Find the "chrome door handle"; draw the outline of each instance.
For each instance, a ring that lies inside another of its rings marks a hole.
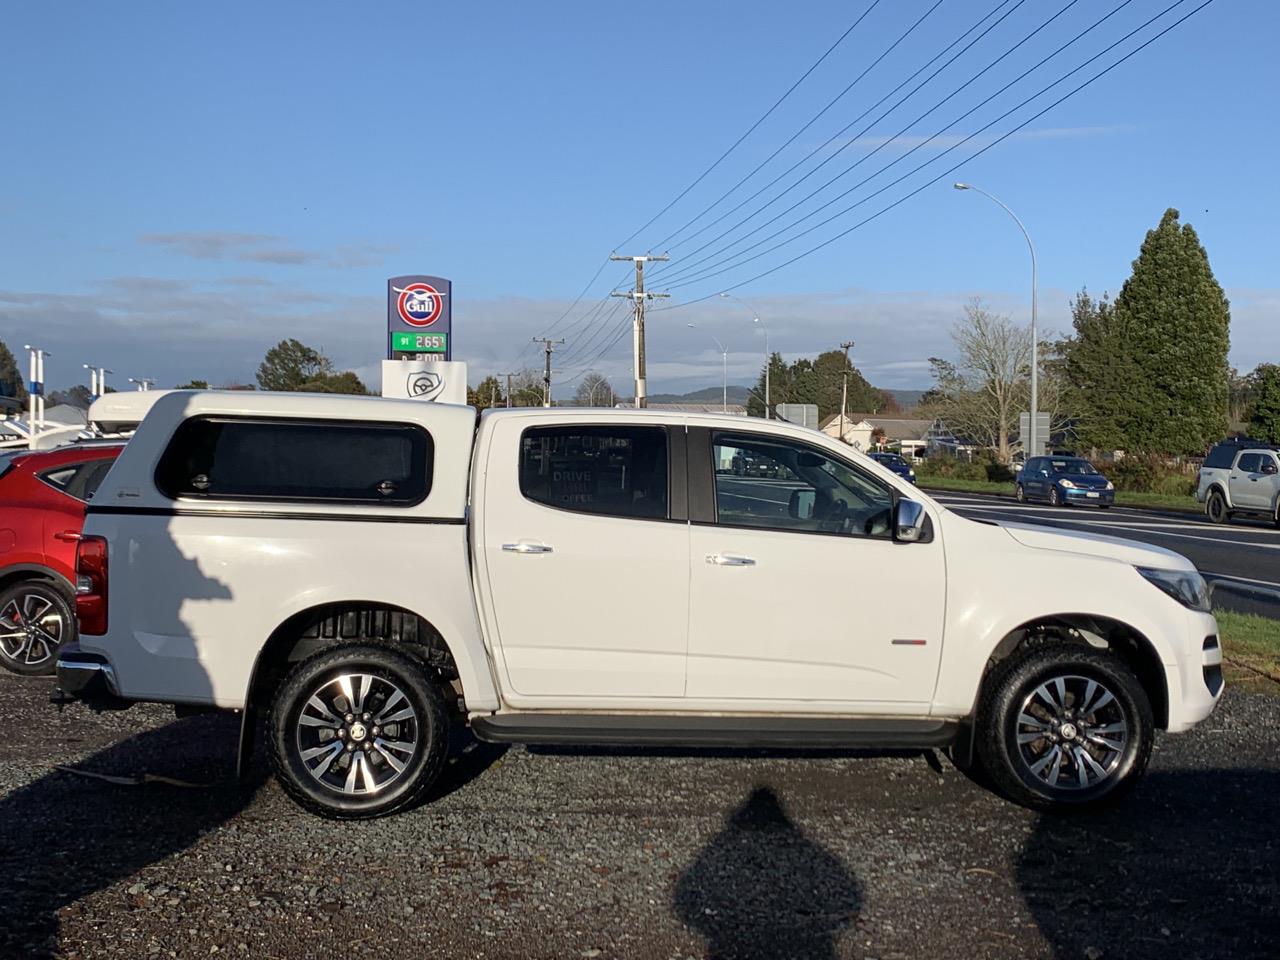
[[[54,539],[65,542],[78,542],[81,538],[81,533],[74,530],[69,530],[58,532],[53,534]]]
[[[506,543],[502,545],[502,550],[519,554],[545,554],[553,552],[553,548],[546,544],[528,541],[521,541],[512,543]]]
[[[741,555],[720,553],[722,554],[710,554],[706,556],[706,562],[710,564],[722,566],[751,566],[756,564],[755,559]]]

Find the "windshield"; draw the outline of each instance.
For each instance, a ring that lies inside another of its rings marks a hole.
[[[879,463],[891,465],[902,466],[906,465],[905,461],[901,456],[894,454],[878,454],[873,456]]]
[[[1053,473],[1071,475],[1095,475],[1099,472],[1091,464],[1084,460],[1068,459],[1051,461],[1051,469]]]

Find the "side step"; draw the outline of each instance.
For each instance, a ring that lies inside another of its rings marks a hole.
[[[922,749],[948,747],[957,737],[960,726],[956,721],[927,718],[856,718],[664,715],[511,713],[471,719],[471,729],[480,740],[497,743],[751,748],[760,747],[799,749],[862,748]]]

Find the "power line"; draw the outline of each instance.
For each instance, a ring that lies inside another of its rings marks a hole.
[[[904,126],[895,134],[794,203],[736,239],[702,258],[682,264],[677,272],[684,278],[708,269],[702,266],[766,228],[815,197],[881,151],[904,136],[909,130],[972,84],[1077,4],[1079,0],[1071,1],[954,90]],[[924,147],[947,130],[995,99],[1134,1],[1124,0],[1117,7],[960,116],[951,121],[927,140],[919,143],[865,179],[803,217],[730,257],[736,257],[765,243],[820,212],[827,205],[840,199]],[[977,42],[981,36],[860,131],[839,149],[758,209],[694,251],[696,253],[731,234],[816,173],[855,143],[878,123],[890,115],[917,91]]]
[[[836,141],[935,63],[1010,1],[1001,2],[926,63],[825,141],[736,205],[679,243],[675,247],[695,238],[750,203]],[[1024,4],[1027,0],[1019,0],[1016,4],[1005,12],[955,55],[916,86],[892,107],[809,171],[762,206],[689,253],[686,257],[694,256],[730,234],[739,227],[748,222],[817,172],[846,149],[856,143],[869,129],[889,115],[964,54]],[[677,271],[683,271],[688,264],[682,264]]]
[[[619,249],[629,244],[682,199],[715,169],[791,95],[799,86],[853,31],[879,4],[882,0],[874,0],[871,4],[817,60],[789,87],[785,93],[726,150],[688,186],[643,225],[614,248]]]
[[[1031,67],[960,116],[946,124],[931,135],[857,183],[771,234],[716,263],[700,267],[672,286],[678,287],[702,280],[750,262],[800,238],[834,219],[828,218],[761,252],[726,266],[721,266],[774,239],[815,216],[928,145],[948,130],[999,96],[1128,5],[1134,0],[1124,0],[1118,6]],[[1113,43],[963,139],[947,148],[934,157],[835,215],[843,215],[899,183],[919,170],[949,154],[1101,57],[1185,1],[1177,1]],[[813,197],[842,177],[892,141],[887,141],[799,201],[744,236],[699,262],[704,263],[772,223]],[[909,126],[894,137],[901,136]],[[696,265],[690,265],[686,270],[692,270]]]
[[[659,249],[667,249],[670,242],[729,196],[775,158],[846,95],[930,16],[945,0],[937,0],[934,4],[887,48],[834,98],[762,162],[721,196],[682,226],[655,245]],[[1001,0],[1002,6],[1011,0]]]
[[[813,247],[765,271],[715,292],[658,310],[676,309],[714,298],[721,292],[727,292],[747,285],[774,273],[828,246],[907,201],[929,187],[937,183],[988,151],[1113,70],[1211,4],[1215,0],[1204,0],[1199,5],[1114,62],[972,155],[927,181],[878,211]],[[1117,43],[1126,39],[1186,1],[1178,0]],[[1113,48],[1115,44],[1080,66],[1086,66]]]

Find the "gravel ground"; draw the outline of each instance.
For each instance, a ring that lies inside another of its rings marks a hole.
[[[0,899],[0,957],[420,957],[429,951],[450,957],[939,957],[996,958],[1275,957],[1280,954],[1280,698],[1230,691],[1211,719],[1190,735],[1159,738],[1151,773],[1130,800],[1092,817],[1042,817],[998,799],[933,754],[827,754],[805,757],[758,752],[495,749],[459,737],[446,779],[430,804],[372,824],[335,824],[301,813],[261,771],[253,784],[238,785],[232,775],[236,718],[214,715],[176,721],[159,706],[97,716],[75,706],[59,716],[46,702],[51,683],[3,676],[0,685],[11,719],[0,747],[0,862],[7,889]],[[112,783],[57,771],[55,763],[122,777],[169,776],[198,786]]]

